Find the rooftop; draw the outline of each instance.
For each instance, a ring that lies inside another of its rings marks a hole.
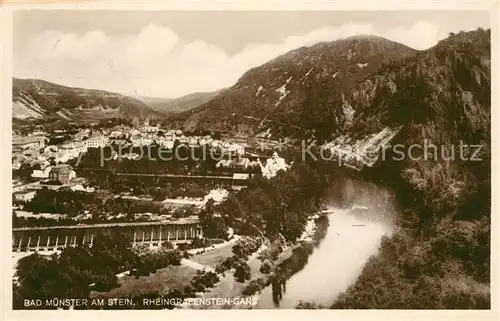
[[[15,145],[22,145],[30,143],[39,142],[42,140],[47,140],[47,138],[43,136],[31,136],[25,137],[19,136],[17,137],[13,137],[12,144]]]

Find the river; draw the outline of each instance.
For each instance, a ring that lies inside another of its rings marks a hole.
[[[383,236],[391,234],[396,210],[391,192],[370,184],[347,180],[341,184],[343,191],[335,191],[335,196],[328,208],[332,213],[328,215],[329,224],[326,235],[320,243],[310,251],[302,255],[309,255],[304,266],[296,274],[283,276],[284,284],[283,290],[278,290],[281,294],[276,295],[276,288],[269,286],[264,289],[259,297],[258,304],[253,308],[262,309],[272,309],[277,308],[294,309],[300,301],[308,302],[327,307],[331,306],[339,294],[344,291],[355,282],[363,267],[371,256],[376,254]]]

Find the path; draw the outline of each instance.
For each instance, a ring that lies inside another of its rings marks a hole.
[[[213,268],[206,266],[194,261],[187,259],[183,258],[182,260],[181,258],[181,265],[193,268],[199,270],[204,270],[212,272],[216,272],[215,271]]]

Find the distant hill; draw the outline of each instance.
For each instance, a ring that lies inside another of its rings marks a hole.
[[[161,113],[168,114],[178,113],[187,111],[205,103],[217,95],[221,91],[207,92],[201,92],[193,93],[177,98],[164,98],[148,97],[140,96],[136,98],[142,101],[155,110]]]
[[[23,79],[13,78],[13,94],[12,117],[19,120],[40,119],[78,120],[83,119],[87,120],[120,117],[134,119],[140,119],[162,117],[161,113],[157,112],[141,101],[124,95],[93,89],[73,88],[60,85],[42,80],[34,79]]]

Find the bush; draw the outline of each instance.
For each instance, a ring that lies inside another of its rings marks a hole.
[[[238,262],[237,266],[235,267],[235,271],[234,276],[237,282],[245,282],[245,280],[250,280],[251,276],[251,269],[249,265],[245,262]]]
[[[166,241],[162,243],[162,247],[168,249],[174,249],[174,247],[172,243],[168,241]]]
[[[188,285],[184,288],[184,293],[185,295],[191,297],[189,296],[193,296],[196,291],[195,290],[192,286]]]
[[[243,295],[248,296],[253,295],[258,292],[262,289],[261,285],[258,281],[254,280],[253,280],[248,284],[247,288],[246,286],[242,292]]]
[[[320,305],[314,304],[316,303],[300,301],[299,302],[295,308],[296,309],[320,309],[325,308]]]
[[[273,267],[273,265],[270,260],[265,260],[262,264],[259,270],[261,273],[265,274],[269,274],[271,271]]]
[[[201,292],[205,291],[206,288],[210,288],[214,286],[214,284],[215,284],[220,281],[220,280],[217,274],[213,272],[209,271],[208,272],[204,271],[198,271],[197,275],[191,280],[191,284],[193,287],[197,292]]]
[[[250,254],[251,254],[257,251],[261,245],[262,241],[260,238],[249,237],[245,237],[237,241],[237,243],[233,246],[232,250],[236,257],[246,260]]]

